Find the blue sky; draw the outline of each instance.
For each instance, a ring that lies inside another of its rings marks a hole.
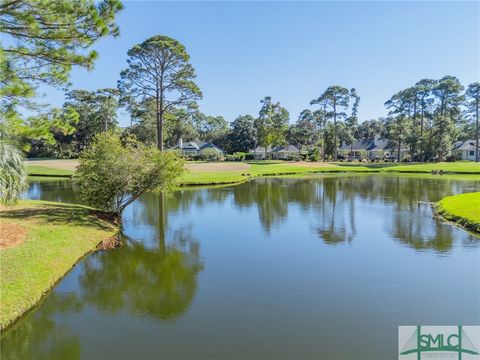
[[[205,97],[199,104],[201,112],[211,115],[223,115],[228,122],[241,114],[257,115],[262,97],[270,95],[290,111],[291,121],[296,120],[301,110],[308,108],[310,100],[318,96],[327,87],[334,84],[356,88],[361,100],[359,116],[362,121],[387,114],[383,104],[392,94],[422,78],[439,78],[447,74],[458,76],[464,85],[480,80],[480,2],[215,2],[127,2],[118,19],[121,32],[120,37],[103,39],[94,46],[100,54],[93,71],[75,69],[72,74],[72,88],[93,89],[116,86],[120,70],[126,68],[127,49],[151,36],[161,34],[176,38],[186,46],[197,73],[197,82]],[[60,107],[63,102],[63,92],[50,89],[42,89],[46,95],[44,101]],[[128,125],[128,116],[122,116],[121,125]]]

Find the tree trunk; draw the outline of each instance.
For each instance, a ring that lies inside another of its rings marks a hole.
[[[326,140],[325,142],[326,136],[326,129],[324,132],[324,136],[322,144],[322,152],[323,162],[327,161],[326,160]]]
[[[420,161],[423,162],[424,160],[424,142],[423,137],[424,119],[424,108],[422,105],[421,111],[421,115],[420,132]]]
[[[163,139],[163,111],[161,110],[160,114],[159,112],[158,129],[158,149],[163,152],[164,148]]]
[[[156,115],[157,127],[157,148],[161,151],[163,151],[163,131],[162,116],[160,111],[157,111]]]
[[[400,162],[400,155],[401,145],[401,141],[399,138],[398,145],[398,149],[397,158],[397,162]]]
[[[163,68],[161,74],[159,81],[157,84],[156,100],[157,118],[157,146],[159,150],[163,152],[164,148],[163,143],[163,123],[164,107],[163,79]]]
[[[475,146],[475,162],[479,162],[480,161],[479,146],[479,103],[480,101],[477,97],[476,104],[476,122],[475,139],[476,137]]]
[[[335,101],[333,106],[334,118],[334,159],[336,162],[338,158],[337,145],[337,124],[336,115],[337,117],[336,110],[336,105]]]

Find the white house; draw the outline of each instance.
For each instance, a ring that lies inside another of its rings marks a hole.
[[[276,147],[272,150],[271,155],[272,159],[282,159],[284,160],[298,158],[301,154],[306,153],[294,145],[288,144],[290,145]]]
[[[286,160],[298,157],[300,153],[302,154],[306,152],[304,151],[299,152],[299,148],[290,144],[285,146],[278,146],[274,147],[268,146],[266,152],[264,147],[259,146],[254,150],[250,150],[251,155],[253,153],[256,160],[270,158],[268,159],[282,160]]]
[[[475,159],[475,140],[468,140],[464,141],[460,141],[455,143],[453,147],[453,152],[457,160],[470,160],[474,161]],[[480,151],[480,147],[476,151]]]
[[[353,144],[348,144],[342,143],[339,149],[340,154],[345,154],[345,156],[354,159],[359,159],[363,156],[367,157],[370,159],[397,159],[398,152],[398,148],[391,146],[388,140],[377,137],[372,138],[353,141]],[[403,159],[408,152],[408,148],[402,147],[400,150],[400,159]]]
[[[271,153],[272,149],[272,147],[268,146],[266,150],[265,149],[264,147],[259,146],[254,149],[250,150],[250,153],[254,155],[254,159],[257,160],[263,160],[269,157]]]

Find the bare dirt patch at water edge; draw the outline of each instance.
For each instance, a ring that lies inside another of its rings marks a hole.
[[[26,238],[27,232],[25,228],[16,224],[2,221],[0,224],[0,250],[16,246],[24,242]]]

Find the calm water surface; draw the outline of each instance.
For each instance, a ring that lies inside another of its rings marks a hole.
[[[232,187],[178,191],[171,199],[149,193],[127,208],[124,217],[126,247],[111,251],[94,253],[83,260],[49,293],[43,302],[3,335],[1,341],[2,359],[351,359],[397,359],[397,325],[479,324],[480,317],[480,239],[435,218],[428,203],[451,194],[480,190],[480,181],[458,181],[442,179],[377,176],[329,176],[304,179],[260,179]],[[69,182],[32,182],[27,198],[79,202]]]

